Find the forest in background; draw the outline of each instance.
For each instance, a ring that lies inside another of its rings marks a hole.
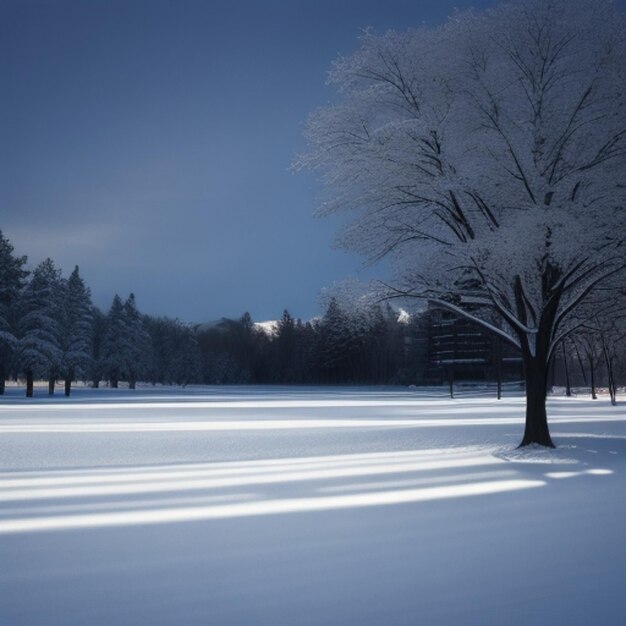
[[[224,319],[195,326],[176,319],[141,314],[133,293],[124,300],[116,294],[107,313],[92,305],[90,292],[76,266],[67,279],[49,258],[30,272],[26,270],[26,257],[15,256],[11,242],[0,233],[0,389],[3,393],[6,379],[23,382],[30,397],[36,380],[48,381],[48,393],[53,394],[59,380],[68,396],[73,382],[79,380],[96,387],[103,383],[116,388],[122,381],[133,389],[139,381],[155,384],[289,384],[448,385],[452,394],[455,381],[487,382],[520,381],[524,375],[516,349],[467,321],[430,307],[410,315],[402,314],[388,303],[360,303],[329,298],[322,317],[306,321],[294,318],[286,309],[276,323],[256,324],[247,312],[238,319]],[[590,387],[593,395],[600,385],[614,390],[624,382],[625,361],[624,338],[591,329],[564,343],[553,359],[551,385]]]

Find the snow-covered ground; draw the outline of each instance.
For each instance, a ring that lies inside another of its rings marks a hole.
[[[0,403],[0,624],[5,625],[325,625],[577,625],[626,624],[626,412],[623,404],[611,408],[607,399],[553,398],[548,404],[557,450],[514,450],[522,434],[523,399],[468,396],[449,401],[443,394],[393,389],[218,387],[189,389],[97,390],[77,389],[71,398],[40,396],[28,402],[19,389],[10,389]]]

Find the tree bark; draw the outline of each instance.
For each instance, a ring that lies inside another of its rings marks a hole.
[[[0,375],[0,395],[4,395],[5,393],[5,377],[4,370]]]
[[[566,385],[566,397],[571,397],[572,394],[569,374],[569,370],[567,361],[567,357],[564,342],[561,343],[562,349],[563,361],[564,365],[564,369]]]
[[[496,346],[496,368],[497,390],[497,399],[500,400],[502,396],[502,341],[499,336],[495,338]]]
[[[68,378],[65,379],[64,384],[64,395],[69,398],[71,391],[71,387],[72,379],[68,377]]]
[[[612,364],[610,367],[608,381],[608,385],[612,407],[617,405],[617,388],[614,377]]]
[[[48,394],[50,395],[54,395],[55,387],[55,382],[56,382],[54,378],[49,378],[48,385]]]
[[[548,364],[545,359],[527,356],[524,358],[525,372],[526,401],[525,431],[520,447],[532,444],[537,444],[552,448],[555,447],[550,435],[547,420],[546,404],[548,371]]]
[[[616,398],[616,392],[617,392],[614,375],[613,360],[609,352],[604,336],[602,336],[602,340],[603,354],[604,354],[607,371],[608,383],[608,388],[610,396],[611,403],[614,407],[617,403]]]
[[[27,370],[26,373],[26,397],[33,397],[33,393],[34,383],[33,374],[32,370]]]
[[[590,372],[591,396],[592,399],[595,400],[597,399],[596,387],[595,382],[595,366],[593,356],[588,357]]]
[[[448,366],[448,376],[449,394],[451,399],[455,398],[454,397],[454,365],[452,364]]]
[[[587,384],[587,378],[582,358],[577,345],[575,341],[573,344],[576,352],[577,359],[582,377],[584,385],[586,386]]]

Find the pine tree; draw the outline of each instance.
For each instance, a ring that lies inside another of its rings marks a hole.
[[[102,347],[107,328],[107,317],[101,310],[96,307],[92,307],[91,312],[93,323],[93,331],[91,345],[91,353],[92,357],[90,361],[87,376],[90,381],[93,388],[98,388],[101,380],[104,376],[103,356]]]
[[[91,302],[90,293],[79,273],[79,269],[77,265],[65,284],[65,294],[62,313],[62,331],[61,335],[62,363],[61,368],[65,383],[65,395],[69,397],[72,382],[79,375],[86,376],[92,357],[92,350],[94,326],[93,309]]]
[[[197,337],[193,329],[177,320],[162,318],[156,319],[146,316],[144,322],[151,339],[151,347],[150,380],[154,383],[186,385],[193,382],[200,383],[202,376],[201,357]]]
[[[106,318],[106,325],[100,349],[100,361],[102,368],[103,375],[107,378],[111,387],[117,388],[119,381],[124,375],[123,366],[123,356],[125,352],[126,332],[124,307],[120,297],[116,294]]]
[[[60,298],[61,280],[60,271],[56,269],[52,260],[47,258],[34,271],[30,281],[22,291],[19,308],[20,313],[18,325],[18,357],[20,369],[25,373],[27,384],[26,396],[32,398],[34,376],[45,377],[49,380],[49,392],[53,393],[54,387],[50,382],[54,380],[60,367],[61,355],[60,339],[61,333],[60,320]]]
[[[352,335],[349,321],[334,297],[332,298],[322,319],[320,330],[321,334],[320,341],[322,364],[328,382],[337,383],[350,381],[351,377],[350,358],[350,346],[352,339]]]
[[[129,389],[135,389],[137,380],[147,372],[150,359],[151,346],[150,337],[145,328],[142,317],[137,308],[134,294],[132,292],[127,299],[123,306],[125,321],[125,348],[122,354],[123,364],[123,370],[125,371],[129,384]]]
[[[276,337],[274,338],[275,352],[275,359],[273,377],[276,382],[287,383],[295,382],[295,378],[297,374],[295,363],[296,337],[296,325],[294,319],[286,309],[278,323]]]
[[[0,230],[0,395],[4,393],[6,380],[11,370],[17,344],[17,307],[19,296],[28,273],[23,268],[26,262],[26,256],[17,257],[13,256],[13,247]]]

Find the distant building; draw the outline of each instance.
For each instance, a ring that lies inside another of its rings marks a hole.
[[[521,356],[514,346],[472,321],[445,310],[430,307],[426,313],[428,317],[428,369],[427,380],[440,383],[452,380],[483,381],[510,381],[523,379],[523,373]]]

